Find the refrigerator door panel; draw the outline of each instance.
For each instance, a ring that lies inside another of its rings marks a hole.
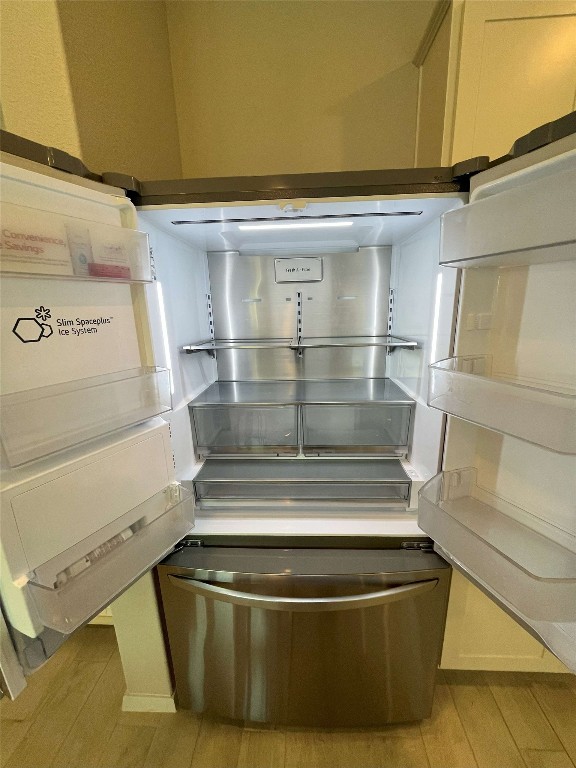
[[[49,170],[38,172],[16,164],[2,164],[2,199],[9,226],[1,243],[3,382],[1,439],[2,443],[2,604],[17,659],[26,675],[42,664],[71,632],[89,620],[166,555],[193,526],[194,507],[192,494],[176,482],[168,424],[154,416],[171,409],[170,372],[155,367],[150,335],[150,305],[157,303],[156,290],[143,284],[153,279],[147,236],[135,231],[136,211],[122,190]],[[17,694],[19,685],[10,685],[9,695]]]
[[[475,178],[469,205],[442,216],[441,264],[473,269],[465,272],[454,358],[432,364],[428,403],[452,416],[444,460],[449,469],[429,481],[420,491],[419,526],[434,539],[437,548],[465,575],[572,669],[576,669],[576,543],[570,465],[574,449],[572,434],[575,386],[573,305],[568,297],[576,254],[576,135],[562,139],[555,153],[553,144],[510,162],[497,165]],[[460,419],[480,425],[473,435],[476,445],[466,440]],[[464,468],[457,461],[466,452]]]

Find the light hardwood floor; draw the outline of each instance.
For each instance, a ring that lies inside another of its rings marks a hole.
[[[439,673],[432,718],[419,723],[365,730],[341,731],[293,729],[249,729],[221,723],[187,713],[165,714],[121,713],[124,683],[114,632],[112,627],[87,627],[69,640],[48,664],[35,674],[25,692],[14,702],[1,700],[1,765],[6,768],[572,768],[576,765],[576,683],[573,675],[449,672]]]

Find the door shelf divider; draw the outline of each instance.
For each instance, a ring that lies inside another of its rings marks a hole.
[[[171,409],[170,371],[162,368],[144,367],[3,395],[0,399],[0,434],[3,446],[11,466],[17,466],[91,439],[102,436],[115,430],[142,422]]]
[[[153,276],[147,234],[126,227],[88,220],[10,203],[3,203],[3,235],[0,251],[0,273],[11,277],[65,279],[135,283],[148,283],[153,281]]]
[[[466,570],[500,595],[505,595],[507,600],[523,614],[532,619],[544,621],[576,621],[576,536],[552,525],[523,509],[486,491],[477,485],[477,473],[475,467],[439,473],[419,490],[419,526],[444,550],[457,562],[465,564]]]
[[[172,483],[112,523],[38,568],[30,575],[26,586],[44,625],[63,633],[69,634],[99,612],[130,585],[168,554],[177,543],[190,532],[194,524],[194,499],[192,491],[177,483]]]
[[[521,381],[492,375],[492,356],[462,356],[438,361],[430,366],[428,405],[444,412],[498,432],[516,437],[563,454],[576,454],[576,392],[567,389],[561,390],[525,383]]]
[[[272,339],[213,339],[182,346],[181,351],[188,354],[205,351],[213,355],[218,350],[247,349],[272,349],[281,348],[301,352],[306,349],[319,348],[348,347],[382,347],[393,350],[399,347],[412,349],[418,346],[416,341],[393,336],[344,336],[340,337],[307,337]]]

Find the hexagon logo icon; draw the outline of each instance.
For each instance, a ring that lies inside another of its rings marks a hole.
[[[34,343],[38,342],[43,338],[48,338],[53,334],[53,330],[51,326],[45,323],[41,323],[37,318],[18,318],[13,327],[12,331],[19,339],[22,343]]]

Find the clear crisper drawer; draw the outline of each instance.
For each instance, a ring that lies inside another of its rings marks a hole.
[[[148,282],[152,280],[152,274],[147,234],[127,228],[68,216],[4,202],[2,209],[2,235],[0,251],[0,271],[23,276],[68,278],[136,282]]]
[[[561,453],[576,454],[576,392],[568,390],[559,391],[539,386],[528,385],[520,381],[492,375],[492,362],[490,356],[464,356],[442,360],[430,366],[428,404],[435,408],[496,431],[514,436]]]
[[[79,545],[35,570],[26,586],[44,625],[66,634],[73,631],[111,602],[129,586],[170,552],[173,546],[194,527],[194,508],[193,493],[175,482],[125,515],[135,521],[119,532],[78,557]]]
[[[139,423],[171,409],[170,375],[168,370],[159,368],[139,368],[1,396],[0,402],[1,421],[0,426],[1,439],[10,464],[16,466],[124,427]]]
[[[549,621],[572,621],[576,619],[576,541],[572,535],[550,525],[524,510],[484,490],[477,485],[475,468],[468,468],[439,474],[420,489],[418,524],[444,550],[468,572],[530,619]]]
[[[198,454],[250,452],[254,453],[298,453],[297,405],[286,406],[238,406],[194,407],[190,408]]]
[[[354,406],[347,404],[343,406],[335,405],[303,405],[303,420],[305,452],[326,447],[343,452],[348,448],[357,449],[361,447],[379,449],[383,452],[404,452],[408,443],[411,414],[410,406],[360,405]]]
[[[324,482],[308,483],[218,483],[200,482],[195,484],[198,501],[230,500],[287,501],[347,501],[351,502],[374,501],[382,502],[387,501],[407,502],[409,496],[410,484],[364,484]]]

